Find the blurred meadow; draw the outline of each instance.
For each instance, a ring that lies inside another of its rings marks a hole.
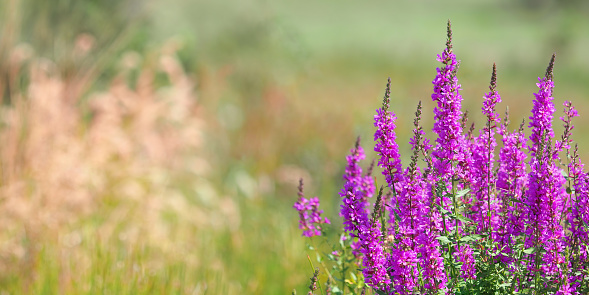
[[[307,196],[319,195],[327,217],[339,225],[339,192],[345,156],[358,136],[363,137],[366,150],[371,150],[373,113],[380,105],[387,77],[392,79],[392,109],[397,115],[397,133],[402,154],[408,155],[413,113],[419,99],[424,103],[423,121],[428,131],[432,125],[431,82],[439,65],[434,58],[445,48],[447,19],[453,23],[455,53],[462,61],[458,76],[471,121],[481,125],[482,96],[487,90],[493,61],[497,64],[501,107],[510,106],[512,128],[529,115],[537,76],[542,76],[552,53],[557,52],[554,99],[559,113],[563,102],[570,99],[579,111],[573,138],[579,145],[582,158],[589,159],[589,61],[589,4],[582,0],[382,1],[148,0],[5,0],[0,5],[0,139],[0,294],[265,294],[306,293],[312,271],[294,209],[298,179],[304,177]]]

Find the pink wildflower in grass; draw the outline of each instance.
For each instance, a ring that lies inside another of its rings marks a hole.
[[[434,86],[431,98],[438,104],[434,109],[434,120],[433,131],[437,136],[435,145],[431,154],[433,169],[430,184],[440,187],[444,186],[446,191],[440,191],[440,199],[435,195],[430,194],[430,199],[434,199],[436,204],[451,212],[455,210],[453,200],[449,197],[451,193],[463,189],[463,184],[470,181],[468,171],[472,161],[468,148],[469,144],[462,132],[463,128],[462,123],[463,115],[461,108],[462,97],[459,92],[460,88],[456,74],[458,67],[458,62],[452,50],[452,36],[451,25],[448,20],[446,49],[436,59],[445,66],[436,69],[437,73],[433,81]],[[452,232],[456,226],[461,226],[460,222],[450,222],[442,215],[443,232]],[[430,193],[434,190],[428,190]]]
[[[321,235],[322,224],[330,224],[329,219],[320,217],[324,210],[319,210],[320,203],[318,198],[305,199],[303,192],[303,181],[304,180],[300,179],[299,188],[299,193],[298,191],[299,198],[293,207],[298,211],[299,215],[299,228],[303,230],[302,235],[308,237],[317,236]]]

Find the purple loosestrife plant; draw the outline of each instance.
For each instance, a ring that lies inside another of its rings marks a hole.
[[[499,123],[499,115],[495,111],[495,105],[501,101],[500,95],[496,92],[496,67],[494,63],[493,69],[490,86],[489,85],[490,92],[485,94],[482,110],[487,119],[486,125],[474,140],[471,145],[472,153],[471,173],[470,180],[471,178],[470,188],[473,192],[474,196],[474,205],[470,208],[474,211],[472,215],[473,220],[477,223],[479,232],[490,231],[497,228],[499,215],[499,205],[495,192],[496,176],[493,170],[494,162],[494,150],[497,145],[494,136]]]
[[[445,65],[441,68],[437,68],[437,74],[432,83],[434,84],[434,91],[431,96],[433,101],[437,102],[437,107],[434,108],[434,124],[433,131],[437,134],[436,145],[432,153],[436,174],[441,180],[450,181],[456,177],[465,178],[465,168],[469,160],[466,150],[461,124],[462,114],[461,107],[462,97],[459,92],[460,88],[456,74],[459,63],[452,49],[452,33],[449,21],[446,48],[436,59]]]
[[[345,182],[344,187],[340,193],[342,200],[340,215],[344,218],[344,230],[350,234],[353,238],[357,237],[361,226],[368,223],[368,216],[369,215],[367,198],[372,195],[367,195],[374,191],[373,182],[368,189],[366,185],[371,183],[366,180],[362,173],[362,169],[358,163],[366,158],[363,149],[360,145],[360,138],[358,138],[354,147],[351,151],[351,154],[347,156],[347,166],[343,177]]]
[[[388,207],[393,221],[395,214],[399,214],[397,203],[397,191],[396,184],[403,178],[400,156],[398,149],[398,145],[396,141],[395,126],[396,115],[389,111],[390,103],[390,93],[391,81],[389,77],[387,84],[381,108],[377,109],[374,118],[374,125],[376,129],[374,136],[375,145],[374,150],[379,156],[378,166],[383,169],[382,173],[385,177],[386,182],[391,190],[393,196],[393,200],[387,200]],[[392,227],[388,230],[392,232]]]
[[[352,248],[362,254],[363,268],[363,273],[368,282],[371,286],[376,288],[380,285],[390,283],[385,267],[386,257],[383,251],[381,225],[378,219],[374,217],[369,220],[368,204],[367,199],[372,196],[374,189],[374,185],[370,173],[364,176],[358,163],[366,157],[360,144],[360,139],[358,138],[355,145],[347,159],[348,163],[344,176],[345,183],[344,188],[340,194],[342,198],[342,202],[340,215],[344,217],[344,229],[353,238],[359,239],[352,244]],[[376,203],[378,204],[382,196],[382,190]]]
[[[335,247],[326,254],[333,263],[333,272],[318,258],[329,277],[328,293],[370,294],[402,294],[589,294],[589,178],[578,156],[577,145],[571,153],[573,124],[572,119],[578,115],[571,103],[565,101],[564,134],[556,141],[551,124],[554,116],[553,79],[554,55],[549,64],[545,76],[539,79],[528,124],[530,134],[527,139],[523,120],[518,129],[510,131],[508,113],[502,123],[496,111],[497,104],[501,102],[496,82],[497,74],[494,64],[489,91],[484,96],[482,111],[486,124],[477,132],[474,124],[464,133],[468,116],[461,110],[462,98],[456,74],[458,62],[452,48],[452,31],[448,21],[448,39],[445,50],[436,59],[444,65],[437,69],[432,97],[434,103],[433,147],[420,124],[421,102],[415,115],[413,135],[409,141],[412,152],[410,164],[403,169],[395,131],[396,116],[391,110],[391,81],[389,77],[382,105],[374,115],[376,164],[384,177],[387,186],[381,188],[372,210],[370,201],[375,192],[376,178],[372,176],[373,163],[365,175],[359,164],[366,156],[358,141],[348,157],[344,177],[344,186],[340,193],[344,233]],[[306,236],[318,235],[328,220],[320,217],[317,199],[305,200],[300,185],[299,200],[295,205],[300,217],[300,226]],[[383,216],[383,206],[388,210],[389,216]]]
[[[536,252],[530,255],[529,266],[537,278],[541,272],[547,275],[562,275],[560,267],[565,263],[563,244],[565,234],[561,222],[561,213],[565,208],[566,193],[564,188],[565,180],[560,168],[555,164],[554,159],[551,140],[554,136],[552,128],[552,121],[554,110],[554,105],[552,101],[554,55],[553,54],[544,78],[538,78],[541,82],[537,84],[539,91],[535,95],[534,106],[529,126],[533,129],[529,139],[531,143],[528,147],[531,155],[530,161],[529,188],[525,197],[525,201],[527,210],[524,216],[527,222],[525,247],[535,247]],[[539,249],[546,251],[543,255]]]
[[[527,156],[524,150],[527,140],[524,133],[524,122],[523,120],[518,129],[511,132],[506,131],[509,122],[507,111],[505,121],[498,132],[502,135],[503,146],[499,153],[499,166],[497,176],[496,188],[502,205],[500,213],[501,217],[499,228],[497,232],[497,242],[502,249],[502,253],[511,254],[514,238],[520,235],[523,231],[524,225],[522,217],[523,207],[523,194],[524,188],[527,184],[526,161]],[[510,256],[506,255],[501,255],[503,262],[511,262]]]
[[[319,199],[317,198],[305,199],[303,191],[303,181],[304,180],[300,179],[298,190],[299,190],[298,194],[299,198],[297,202],[294,204],[294,208],[298,211],[299,215],[299,228],[303,230],[302,235],[308,237],[317,236],[321,236],[322,224],[330,224],[329,219],[320,217],[324,210],[319,210]]]
[[[404,170],[404,176],[397,184],[398,195],[396,199],[398,222],[398,229],[396,239],[398,242],[392,248],[391,262],[392,266],[393,278],[396,290],[400,294],[412,294],[418,285],[419,275],[419,251],[420,245],[417,240],[418,236],[423,234],[427,227],[428,220],[424,217],[428,214],[427,194],[426,191],[427,187],[423,181],[420,169],[417,165],[418,157],[421,149],[427,149],[429,144],[419,123],[421,116],[421,102],[419,102],[414,123],[415,128],[413,132],[414,136],[409,140],[412,146],[413,152],[410,165]]]
[[[587,271],[589,268],[589,229],[587,225],[589,224],[589,175],[583,171],[583,166],[578,157],[578,148],[576,145],[569,166],[569,180],[573,182],[569,185],[569,190],[571,197],[571,211],[568,217],[568,229],[571,234],[567,238],[567,244],[571,250],[571,269],[581,269],[586,270],[583,272],[572,273],[569,280],[574,290],[580,287],[581,283],[589,278],[589,274]],[[589,291],[586,287],[585,292]]]

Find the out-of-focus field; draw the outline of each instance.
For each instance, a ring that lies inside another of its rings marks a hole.
[[[116,0],[100,1],[57,0],[8,0],[1,3],[0,34],[0,249],[0,293],[5,294],[266,294],[305,293],[311,272],[293,208],[298,178],[305,178],[307,195],[319,195],[327,217],[338,225],[338,196],[344,158],[358,135],[362,136],[366,150],[371,150],[372,116],[380,104],[387,77],[392,79],[392,108],[396,113],[401,152],[407,155],[416,101],[423,100],[426,131],[432,127],[431,81],[438,65],[434,58],[445,46],[446,21],[452,19],[455,51],[462,62],[458,77],[463,86],[464,108],[471,112],[471,121],[481,124],[482,95],[487,89],[493,62],[498,64],[498,89],[503,99],[502,108],[509,104],[514,129],[529,113],[537,76],[542,76],[552,53],[557,52],[555,102],[560,113],[563,100],[572,100],[581,115],[575,122],[574,138],[579,144],[582,158],[589,157],[589,64],[585,51],[589,46],[589,5],[581,1],[439,1],[429,0],[407,1],[261,1]]]

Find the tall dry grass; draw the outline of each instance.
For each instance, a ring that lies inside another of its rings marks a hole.
[[[35,283],[47,276],[42,269],[52,263],[53,279],[60,292],[90,291],[107,284],[108,275],[96,282],[90,277],[96,276],[97,264],[105,263],[104,272],[111,272],[115,268],[146,284],[142,276],[155,275],[166,269],[164,264],[182,260],[184,267],[198,267],[200,261],[199,252],[188,246],[197,238],[199,229],[212,226],[233,226],[240,221],[236,204],[229,198],[220,199],[207,177],[212,165],[204,154],[203,141],[206,128],[194,89],[195,83],[183,70],[175,54],[176,44],[170,43],[152,56],[143,57],[131,52],[121,58],[120,71],[106,91],[91,91],[95,75],[91,67],[75,64],[75,75],[66,75],[50,60],[36,57],[30,47],[21,44],[9,50],[4,61],[9,67],[0,86],[6,95],[0,111],[0,225],[0,281],[16,280],[17,287]],[[93,49],[90,36],[81,36],[72,55],[82,57]],[[197,206],[200,201],[195,195],[205,200],[208,207]],[[101,258],[95,255],[111,251]]]

